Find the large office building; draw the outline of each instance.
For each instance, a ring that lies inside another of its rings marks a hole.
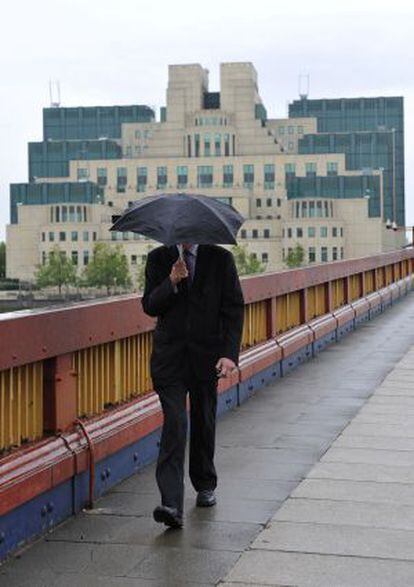
[[[373,98],[326,100],[310,100],[304,97],[290,104],[288,118],[270,119],[259,94],[257,74],[252,63],[223,63],[220,67],[220,89],[214,93],[209,90],[208,71],[198,64],[170,65],[166,102],[157,121],[153,109],[142,105],[102,107],[50,107],[43,110],[43,141],[29,143],[29,182],[10,185],[10,223],[7,227],[7,275],[30,280],[37,265],[45,263],[49,252],[56,244],[81,269],[89,262],[96,242],[122,243],[132,271],[138,266],[154,243],[135,234],[109,232],[112,218],[146,195],[171,192],[203,193],[231,204],[247,218],[238,238],[270,270],[283,269],[288,252],[300,243],[305,253],[305,263],[316,263],[361,256],[402,246],[403,233],[386,230],[386,219],[404,226],[403,98]]]

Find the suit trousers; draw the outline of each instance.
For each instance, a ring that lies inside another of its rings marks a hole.
[[[217,476],[214,464],[215,438],[217,399],[217,380],[211,381],[199,381],[189,377],[164,386],[157,386],[156,390],[160,398],[164,419],[156,471],[156,479],[161,495],[162,504],[176,509],[182,515],[184,496],[184,466],[187,431],[187,418],[186,401],[188,392],[190,400],[190,432],[189,473],[192,484],[196,491],[215,489],[217,484]]]

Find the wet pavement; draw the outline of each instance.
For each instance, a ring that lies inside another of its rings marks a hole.
[[[367,578],[385,579],[395,571],[401,572],[401,586],[411,571],[411,586],[414,582],[413,556],[414,547],[414,474],[411,466],[414,461],[414,403],[413,380],[400,368],[398,381],[390,376],[367,404],[370,397],[414,343],[414,296],[410,295],[398,304],[276,383],[261,390],[245,404],[224,416],[218,423],[216,464],[219,476],[218,503],[215,508],[195,508],[195,494],[187,477],[184,530],[166,530],[152,521],[152,511],[159,501],[152,466],[123,482],[98,501],[95,510],[72,518],[0,567],[0,586],[38,587],[93,586],[111,587],[187,585],[215,585],[222,579],[236,585],[369,585]],[[384,533],[384,545],[372,534],[377,516]],[[389,510],[396,499],[401,509]],[[413,538],[407,535],[412,528]]]

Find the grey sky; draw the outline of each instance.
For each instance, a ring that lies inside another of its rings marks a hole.
[[[5,224],[9,222],[9,182],[27,182],[27,141],[42,139],[42,107],[49,105],[49,79],[60,79],[61,103],[66,106],[126,104],[138,103],[159,106],[164,105],[168,63],[198,63],[210,69],[210,90],[218,89],[219,63],[229,61],[252,61],[258,71],[260,92],[270,117],[286,116],[288,102],[298,96],[298,75],[310,73],[310,98],[403,95],[405,100],[406,162],[406,198],[407,224],[414,224],[414,173],[409,166],[414,154],[414,78],[412,72],[414,57],[414,7],[410,2],[394,1],[349,0],[343,4],[318,0],[280,3],[276,0],[257,0],[244,5],[239,1],[211,0],[207,3],[184,0],[149,2],[133,0],[54,0],[16,1],[3,8],[0,24],[0,62],[1,80],[0,103],[0,241],[5,236]]]

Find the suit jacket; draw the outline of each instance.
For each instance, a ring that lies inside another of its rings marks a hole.
[[[182,379],[185,375],[186,361],[190,361],[195,376],[200,380],[211,380],[216,377],[215,366],[220,357],[231,358],[237,365],[242,335],[244,312],[244,300],[232,253],[223,248],[213,245],[199,245],[193,282],[190,286],[188,277],[177,284],[178,290],[176,294],[169,277],[173,265],[178,257],[177,247],[158,247],[149,253],[146,266],[146,280],[144,294],[142,300],[143,309],[148,315],[158,317],[153,339],[153,351],[151,357],[151,374],[155,387]]]

